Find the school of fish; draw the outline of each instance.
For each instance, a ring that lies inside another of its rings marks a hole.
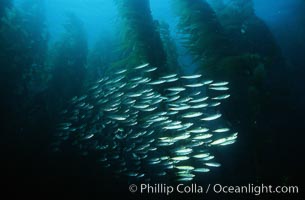
[[[187,75],[170,74],[160,77],[156,80],[151,80],[151,74],[158,68],[145,64],[129,69],[121,69],[93,83],[85,95],[72,98],[67,108],[61,114],[62,122],[58,124],[53,148],[58,151],[68,143],[78,148],[84,157],[92,152],[96,153],[100,165],[119,177],[126,176],[131,180],[150,181],[164,178],[173,179],[179,182],[194,180],[199,174],[209,172],[212,168],[221,166],[212,155],[213,149],[232,144],[236,141],[238,134],[226,126],[219,109],[222,102],[231,96],[227,93],[229,82],[218,82],[203,79],[201,74]]]

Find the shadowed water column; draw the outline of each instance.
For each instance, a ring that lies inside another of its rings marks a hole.
[[[47,36],[45,24],[44,9],[44,1],[25,1],[20,9],[15,8],[7,9],[7,11],[2,19],[0,29],[0,63],[1,67],[0,72],[1,76],[0,80],[1,90],[3,94],[3,98],[1,98],[1,108],[3,105],[3,114],[8,121],[4,124],[9,127],[9,131],[18,132],[27,130],[28,126],[34,125],[36,115],[41,105],[31,105],[29,102],[37,100],[36,98],[46,86],[45,83],[46,71],[44,63],[47,49]],[[35,113],[31,113],[31,117],[28,116],[31,111]]]
[[[243,91],[247,98],[247,102],[242,103],[246,106],[248,113],[244,112],[249,119],[247,120],[242,120],[245,124],[244,126],[249,127],[248,142],[251,147],[255,163],[254,167],[256,179],[267,180],[270,176],[270,172],[277,173],[276,171],[281,162],[278,153],[277,144],[279,141],[279,133],[284,130],[276,125],[272,125],[273,121],[278,121],[275,113],[279,113],[278,108],[282,108],[281,113],[286,111],[288,114],[290,108],[287,104],[290,94],[292,80],[286,77],[291,77],[284,58],[275,38],[273,34],[265,22],[256,15],[254,7],[254,2],[251,0],[232,0],[222,9],[216,9],[217,16],[234,45],[232,50],[238,55],[233,63],[236,67],[241,69],[242,75],[247,78],[247,84]],[[226,73],[232,74],[232,78],[239,80],[237,76],[227,70]]]
[[[88,49],[87,44],[87,36],[84,28],[83,23],[75,14],[70,14],[67,16],[67,20],[64,25],[65,31],[60,39],[54,45],[53,51],[50,52],[50,57],[51,79],[49,84],[50,106],[52,112],[56,113],[60,110],[65,106],[67,101],[71,99],[74,96],[81,94],[83,87],[84,81],[86,74],[86,70],[85,66],[87,61],[87,53]]]
[[[178,60],[178,54],[176,44],[173,38],[172,37],[169,26],[170,25],[165,22],[161,22],[160,25],[160,33],[167,59],[166,67],[170,72],[175,73],[173,72],[179,73],[181,72],[181,68],[179,63]]]
[[[8,177],[8,182],[12,181],[16,183],[25,181],[27,185],[31,181],[36,181],[38,176],[41,165],[40,160],[43,156],[43,152],[48,145],[47,139],[50,125],[47,116],[44,96],[45,94],[47,72],[45,62],[47,51],[48,35],[46,30],[44,1],[40,0],[24,0],[19,7],[6,7],[6,12],[0,11],[1,18],[0,33],[0,89],[2,94],[0,102],[0,109],[2,114],[0,152],[5,152],[2,157],[3,165],[4,169],[1,170],[5,176],[0,175],[5,183],[5,178]],[[12,2],[1,0],[1,7],[2,5]]]

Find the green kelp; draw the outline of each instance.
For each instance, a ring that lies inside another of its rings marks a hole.
[[[190,52],[193,58],[194,62],[197,62],[199,71],[203,72],[213,79],[230,80],[234,89],[232,92],[236,104],[245,106],[244,112],[247,110],[253,114],[251,119],[254,119],[260,111],[268,92],[264,86],[271,67],[277,63],[283,61],[281,54],[270,32],[262,21],[257,18],[254,12],[252,1],[235,0],[225,3],[221,1],[211,2],[211,6],[205,1],[194,1],[180,0],[178,1],[173,1],[179,21],[178,28],[182,29],[181,34],[183,38],[181,42]],[[250,91],[255,91],[255,99]],[[246,102],[252,102],[251,105],[244,105]],[[262,38],[267,40],[262,44],[261,42]],[[279,65],[278,70],[284,68]]]
[[[189,51],[192,56],[195,63],[199,63],[204,72],[210,74],[213,70],[212,65],[224,56],[226,56],[230,51],[228,39],[226,38],[222,27],[218,21],[215,13],[209,5],[205,1],[197,0],[192,1],[184,0],[171,1],[172,3],[176,14],[179,16],[178,29],[181,33],[181,37],[180,41]]]
[[[278,92],[267,88],[265,83],[269,80],[273,80],[275,85],[280,84],[281,77],[277,74],[285,74],[286,69],[285,68],[285,61],[278,46],[271,32],[263,21],[256,16],[253,6],[253,1],[237,0],[232,0],[223,5],[221,8],[214,7],[219,20],[232,43],[231,48],[234,53],[234,57],[227,57],[222,59],[220,63],[217,63],[219,67],[217,73],[223,73],[232,81],[238,83],[244,82],[244,88],[240,84],[236,84],[238,90],[245,91],[244,94],[247,94],[250,103],[249,107],[254,119],[261,111],[262,107],[269,97],[271,93],[276,96]],[[213,5],[212,1],[208,1]]]
[[[215,162],[213,154],[215,148],[220,149],[224,146],[235,143],[238,134],[230,131],[222,119],[222,115],[219,111],[220,104],[228,98],[229,82],[215,82],[203,79],[201,74],[188,75],[168,74],[156,80],[152,79],[149,70],[153,67],[147,63],[130,69],[122,68],[102,77],[88,88],[82,96],[76,96],[71,99],[67,108],[62,111],[62,121],[58,124],[53,147],[54,151],[64,151],[71,148],[77,150],[84,156],[94,156],[105,170],[116,177],[122,178],[126,177],[131,181],[153,181],[160,180],[189,181],[194,180],[202,173],[209,172],[211,168],[220,167],[221,163]],[[190,79],[199,84],[193,88],[188,86]],[[180,80],[172,82],[173,77]],[[206,106],[198,106],[205,102]],[[226,86],[226,91],[221,90]]]
[[[135,66],[140,62],[144,63],[148,62],[152,64],[157,66],[164,66],[166,63],[166,55],[164,51],[162,43],[158,29],[158,24],[153,19],[151,13],[149,0],[120,0],[116,2],[119,12],[121,16],[121,29],[122,43],[120,51],[122,56],[120,60],[113,65],[118,67],[127,66]],[[162,68],[160,67],[160,71]]]
[[[282,61],[283,59],[280,51],[271,32],[266,25],[261,19],[256,16],[253,6],[253,0],[232,0],[225,4],[220,7],[215,6],[213,1],[209,1],[213,7],[221,24],[229,38],[232,43],[231,50],[237,54],[242,54],[247,53],[258,54],[264,59],[268,59],[270,63],[266,64],[271,65],[277,61]]]

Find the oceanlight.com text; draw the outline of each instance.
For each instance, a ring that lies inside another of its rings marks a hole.
[[[233,186],[218,184],[209,184],[205,186],[193,183],[191,184],[179,184],[175,186],[171,185],[164,184],[158,183],[160,184],[138,184],[140,185],[133,184],[129,186],[129,190],[131,193],[148,194],[159,194],[170,195],[174,193],[189,194],[206,194],[210,193],[223,194],[246,194],[258,196],[264,194],[299,194],[299,186],[276,186],[264,184],[257,185],[253,184],[249,184],[240,186]]]

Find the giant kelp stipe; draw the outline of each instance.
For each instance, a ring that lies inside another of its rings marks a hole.
[[[297,185],[303,165],[302,158],[290,155],[301,151],[303,114],[304,110],[303,57],[305,50],[304,25],[305,15],[297,10],[305,6],[301,0],[278,1],[273,4],[256,0],[104,0],[97,1],[67,0],[58,1],[34,0],[1,0],[0,5],[0,44],[1,132],[0,149],[2,154],[1,177],[6,184],[3,188],[13,190],[25,190],[33,194],[41,192],[53,193],[65,192],[71,195],[100,196],[105,192],[130,195],[128,185],[150,183],[155,189],[158,182],[164,189],[182,183],[186,185],[195,183],[202,186],[215,183],[226,185],[242,185],[250,183],[265,183],[277,185]],[[278,12],[272,13],[274,5],[278,5]],[[236,198],[245,199],[244,193]]]
[[[150,2],[147,0],[140,0],[122,1],[118,0],[120,1],[116,1],[117,6],[121,15],[121,19],[122,23],[121,27],[122,41],[122,49],[123,57],[119,65],[134,66],[138,64],[138,62],[148,62],[153,65],[162,66],[166,63],[166,56],[161,41],[159,32],[156,24],[153,20],[151,13],[150,6]]]

